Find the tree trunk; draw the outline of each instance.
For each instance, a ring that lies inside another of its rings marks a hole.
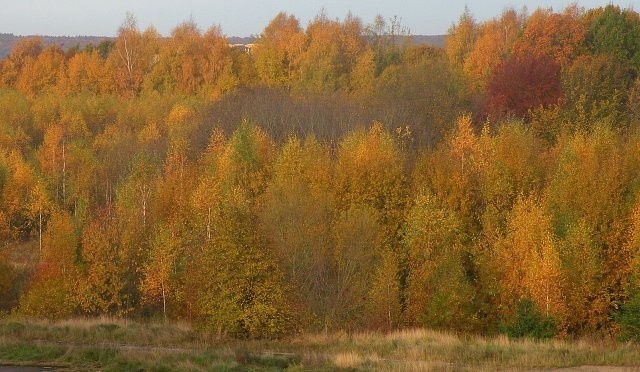
[[[208,209],[208,213],[207,230],[207,240],[209,241],[211,238],[211,207],[209,207]]]
[[[40,258],[42,261],[42,208],[40,205],[39,210],[39,250]]]
[[[65,142],[63,138],[62,149],[62,156],[63,166],[62,173],[63,171],[62,178],[62,186],[63,202],[63,206],[66,206],[66,169],[65,148]]]
[[[390,282],[391,281],[387,280],[387,293],[388,321],[388,329],[391,330],[392,328],[392,322],[391,303],[391,299]]]
[[[163,316],[164,322],[165,324],[167,320],[166,311],[166,298],[164,282],[163,280],[161,284],[162,290],[163,309]]]

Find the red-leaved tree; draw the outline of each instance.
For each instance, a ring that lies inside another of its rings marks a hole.
[[[563,95],[560,79],[560,67],[551,57],[530,55],[524,57],[508,59],[496,67],[488,83],[485,112],[488,117],[493,119],[510,116],[521,118],[526,118],[529,110],[541,106],[545,107],[556,103]]]

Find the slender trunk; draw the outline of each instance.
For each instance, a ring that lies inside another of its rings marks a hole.
[[[39,250],[40,258],[42,261],[42,208],[40,205],[39,212]]]
[[[126,59],[127,78],[127,82],[128,88],[133,94],[133,84],[132,63],[131,54],[128,47],[127,43],[127,39],[125,36],[124,43]]]
[[[127,44],[127,40],[126,37],[124,41],[125,45],[125,47],[127,62],[126,60],[127,66],[127,70],[129,78],[129,81],[132,82],[132,66],[131,55],[128,48]]]
[[[108,180],[107,179],[106,183],[105,200],[107,205],[111,205],[112,203],[112,183]]]
[[[549,285],[547,282],[545,286],[546,288],[546,315],[548,318],[549,314]]]
[[[211,207],[209,207],[208,209],[208,213],[207,230],[207,240],[209,241],[211,238]]]
[[[180,181],[180,190],[179,195],[180,193],[180,199],[182,199],[182,196],[184,193],[183,177],[184,173],[184,162],[185,164],[184,158],[181,154],[180,157],[180,177],[179,175]]]
[[[161,284],[162,290],[163,309],[163,316],[164,322],[165,324],[167,320],[166,313],[166,299],[164,282],[163,280]]]
[[[62,186],[63,202],[63,206],[66,205],[66,169],[65,148],[65,141],[63,138],[62,149],[62,159],[63,163],[62,176]]]
[[[146,194],[143,185],[142,207],[143,217],[143,229],[146,230]]]
[[[390,282],[391,281],[387,280],[387,294],[388,314],[388,326],[390,331],[392,328],[392,324],[391,305],[391,297]]]

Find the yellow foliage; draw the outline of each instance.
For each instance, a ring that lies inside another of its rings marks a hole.
[[[535,199],[530,198],[524,199],[520,198],[515,204],[508,219],[506,235],[502,241],[497,244],[494,253],[495,266],[499,271],[499,277],[501,288],[501,305],[505,314],[511,314],[515,309],[516,304],[520,299],[530,298],[542,312],[560,319],[566,319],[560,257],[557,244],[554,240],[550,218]]]

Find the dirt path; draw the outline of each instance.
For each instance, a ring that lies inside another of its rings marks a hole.
[[[584,365],[584,366],[561,368],[549,370],[555,372],[561,372],[559,371],[569,372],[573,371],[578,372],[606,372],[610,371],[615,372],[625,372],[640,371],[640,366],[631,367],[613,366],[604,366]]]

